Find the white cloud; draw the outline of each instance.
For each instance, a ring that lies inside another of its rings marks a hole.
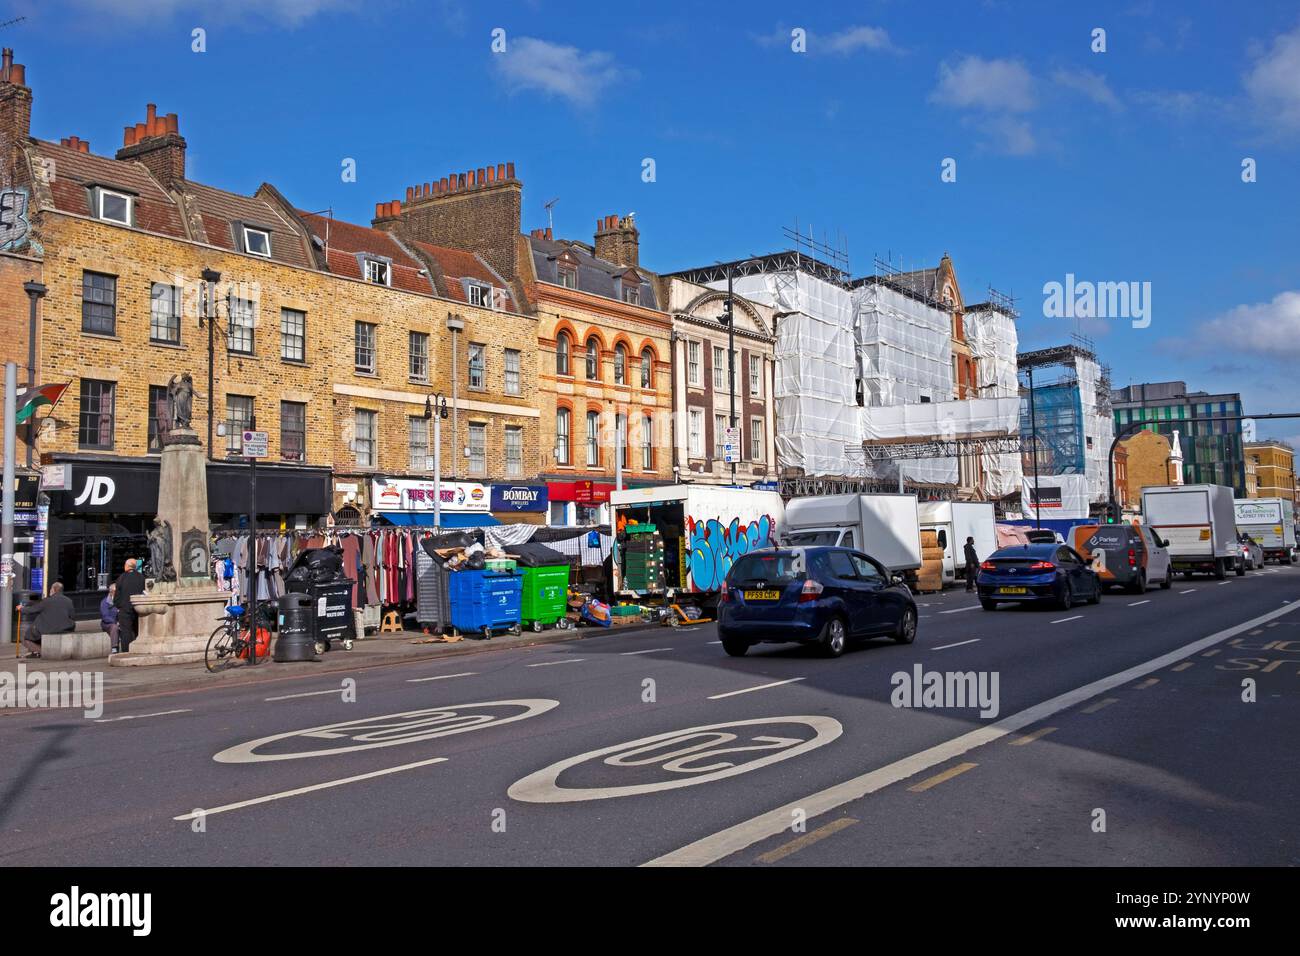
[[[351,0],[226,0],[216,5],[198,0],[75,0],[77,5],[86,9],[112,15],[117,19],[140,21],[168,19],[181,12],[210,17],[215,21],[263,19],[295,27],[323,12],[338,11],[357,12],[357,5]]]
[[[954,66],[946,62],[940,63],[938,84],[930,95],[930,100],[949,107],[1007,113],[1023,113],[1033,110],[1037,104],[1034,79],[1028,69],[1019,61],[1006,59],[987,60],[977,56],[966,56]]]
[[[1037,138],[1026,120],[1010,116],[1000,115],[975,123],[983,132],[983,144],[994,151],[1013,156],[1026,156],[1035,153],[1039,146]]]
[[[1124,107],[1110,87],[1104,75],[1086,70],[1075,70],[1057,69],[1052,75],[1053,82],[1081,93],[1096,103],[1116,111],[1121,111]]]
[[[585,52],[577,48],[530,37],[516,37],[509,40],[506,52],[491,55],[498,74],[510,93],[532,90],[569,100],[573,104],[583,106],[594,103],[606,87],[634,76],[632,72],[619,66],[611,54],[599,51]]]
[[[823,46],[831,52],[839,54],[850,54],[861,50],[888,51],[894,49],[887,31],[882,28],[866,26],[853,26],[827,36],[823,39],[815,37],[810,43],[810,49],[815,45]]]
[[[1196,338],[1198,344],[1207,349],[1252,354],[1273,359],[1290,361],[1300,357],[1300,291],[1284,291],[1268,302],[1239,305],[1202,325],[1198,330]]]
[[[1130,95],[1134,101],[1170,118],[1177,120],[1186,120],[1203,115],[1230,114],[1232,105],[1229,100],[1205,92],[1192,90],[1141,90]]]
[[[1294,130],[1300,130],[1300,26],[1291,32],[1275,37],[1270,49],[1259,58],[1244,80],[1245,88],[1266,120]]]

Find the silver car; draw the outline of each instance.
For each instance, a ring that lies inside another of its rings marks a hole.
[[[1264,567],[1264,558],[1262,546],[1249,535],[1244,533],[1238,536],[1243,561],[1247,570],[1252,570]]]

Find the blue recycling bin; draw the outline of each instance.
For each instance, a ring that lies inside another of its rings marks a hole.
[[[448,574],[451,624],[458,632],[478,632],[488,639],[496,630],[508,630],[519,634],[521,618],[522,576],[513,572],[500,572],[485,570],[452,571]]]

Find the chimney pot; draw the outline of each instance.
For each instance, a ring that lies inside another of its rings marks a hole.
[[[448,177],[442,177],[438,184],[438,190],[440,193],[444,193],[448,191]]]
[[[495,182],[496,178],[496,174],[495,167],[488,166],[486,171],[487,173],[487,181],[491,183]]]
[[[17,86],[25,86],[25,66],[21,64],[12,64],[8,72],[9,76],[9,82]]]
[[[545,230],[545,237],[548,241],[553,239],[552,232],[552,227],[548,226]]]
[[[147,131],[146,124],[142,122],[136,124],[136,138],[137,142],[147,137]]]
[[[178,130],[178,113],[168,113],[165,119],[165,131],[170,134],[179,135]]]
[[[79,141],[78,146],[81,152],[88,154],[90,149],[90,145],[89,141]]]
[[[12,48],[5,47],[0,53],[0,77],[8,82],[13,62],[13,52]]]
[[[460,173],[457,178],[456,188],[459,190],[465,189],[467,185],[467,175],[464,173]],[[472,172],[470,175],[472,178]]]
[[[384,204],[377,202],[375,206],[375,219],[382,218],[383,214]]]
[[[400,215],[402,205],[400,200],[394,200],[392,203],[392,215],[396,216]]]
[[[406,189],[406,201],[409,203],[413,201],[415,192],[414,187],[408,186]]]
[[[498,164],[496,173],[496,177],[498,181],[504,180],[506,177],[506,171],[505,164]]]
[[[124,128],[123,146],[128,146],[133,145],[135,141],[134,134],[134,126],[128,126]]]
[[[477,181],[479,185],[483,185],[485,182],[485,172],[484,168],[477,168]]]
[[[506,165],[506,179],[515,180],[515,164],[509,161]]]
[[[467,180],[468,178],[467,187],[472,188],[478,183],[475,170],[472,169],[467,172]]]
[[[64,146],[69,146],[69,139],[65,137],[60,139],[60,144]]]

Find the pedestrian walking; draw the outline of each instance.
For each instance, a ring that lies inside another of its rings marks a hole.
[[[109,588],[104,598],[100,604],[101,629],[110,636],[110,653],[116,653],[118,649],[118,620],[119,612],[114,603],[117,589],[115,582]]]
[[[976,578],[980,562],[975,548],[973,536],[968,536],[964,548],[965,573],[966,581],[966,591],[970,592],[976,590]]]
[[[136,635],[138,620],[138,616],[131,602],[131,596],[144,593],[144,577],[137,569],[137,560],[127,559],[124,565],[124,573],[115,581],[116,590],[114,604],[118,611],[117,621],[119,650],[124,653],[129,652],[129,648]]]
[[[43,634],[69,633],[76,629],[75,609],[73,603],[63,592],[63,583],[55,582],[51,587],[51,594],[42,600],[38,600],[28,605],[29,622],[21,644],[28,652],[28,657],[41,658],[41,646]]]

